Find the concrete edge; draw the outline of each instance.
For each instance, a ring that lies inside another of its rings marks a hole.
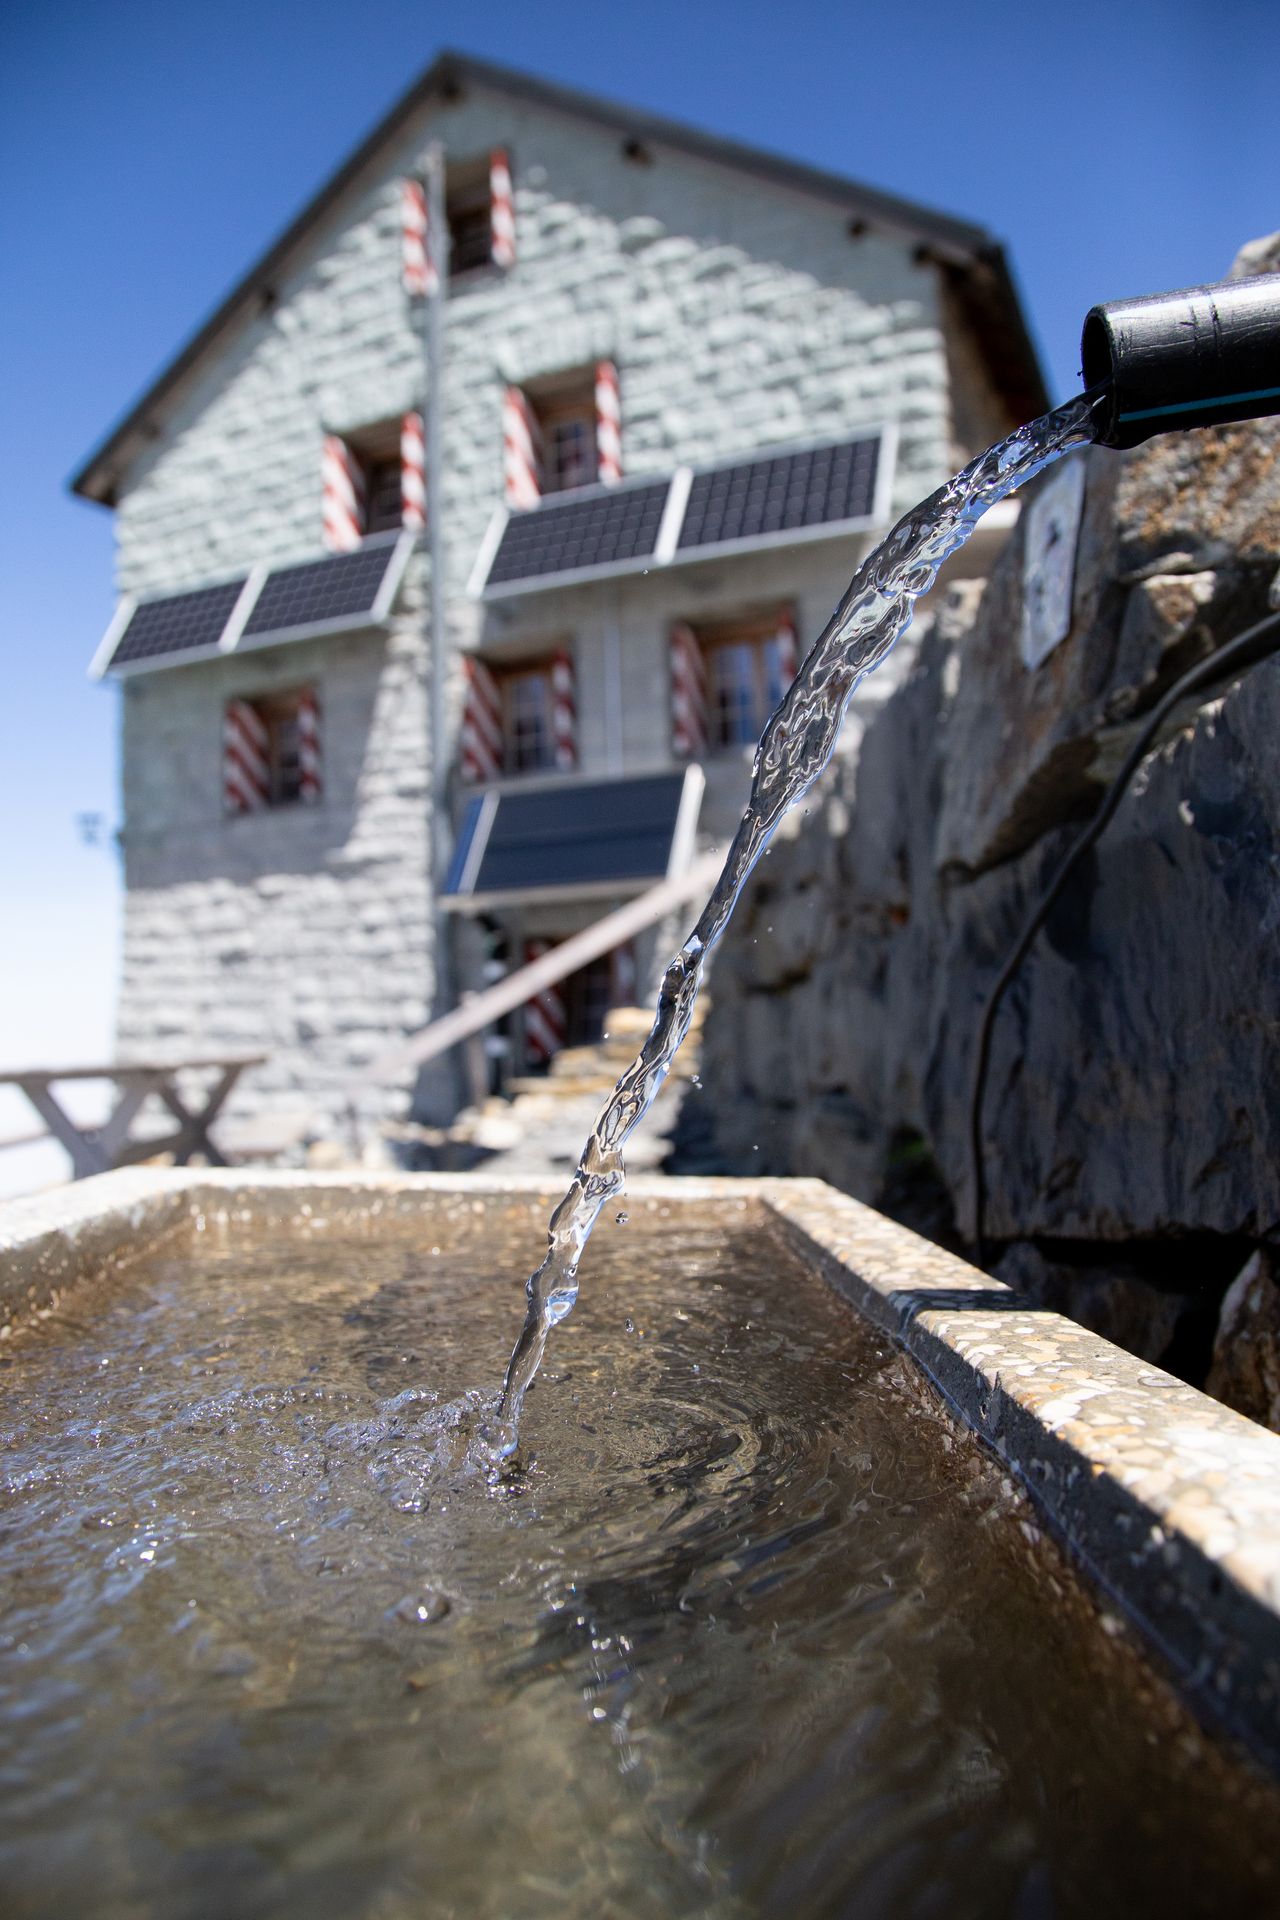
[[[1058,1314],[1036,1308],[996,1280],[817,1180],[755,1182],[788,1243],[877,1326],[900,1341],[963,1419],[1021,1478],[1056,1533],[1161,1652],[1194,1702],[1274,1764],[1280,1766],[1280,1437]]]
[[[87,1269],[120,1271],[185,1225],[191,1213],[190,1196],[205,1176],[196,1170],[136,1168],[123,1170],[0,1204],[0,1337],[7,1337],[18,1317],[50,1312],[64,1292],[83,1278]]]

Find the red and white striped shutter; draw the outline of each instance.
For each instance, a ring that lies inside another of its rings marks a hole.
[[[597,457],[597,475],[600,482],[614,485],[622,476],[621,429],[619,386],[616,366],[607,360],[597,363],[595,378],[595,401]]]
[[[425,527],[427,514],[424,423],[422,413],[411,411],[403,416],[401,429],[402,523],[406,529],[419,530]]]
[[[503,420],[504,484],[507,504],[519,510],[535,506],[541,497],[541,432],[534,412],[526,396],[519,387],[509,387],[504,395]]]
[[[299,790],[301,800],[306,803],[319,802],[322,790],[321,773],[319,705],[314,689],[308,688],[300,694],[297,718],[300,783]]]
[[[507,269],[514,265],[516,253],[513,190],[508,156],[505,150],[497,149],[490,154],[491,259],[496,266]]]
[[[499,778],[503,770],[503,734],[501,697],[495,680],[482,661],[469,657],[465,663],[467,686],[461,734],[461,777],[467,784],[482,784]]]
[[[406,177],[402,183],[402,268],[404,290],[412,297],[426,297],[435,292],[438,284],[438,276],[429,242],[427,197],[423,182]]]
[[[795,677],[799,662],[797,635],[794,617],[788,613],[781,619],[776,635],[782,684],[787,688]]]
[[[577,724],[574,663],[571,654],[562,650],[553,657],[551,669],[552,727],[554,747],[554,760],[557,770],[567,771],[575,769],[578,763]]]
[[[223,751],[223,776],[224,810],[231,815],[264,809],[269,802],[270,778],[268,759],[269,741],[267,727],[253,707],[245,701],[234,699],[227,703],[224,716]]]
[[[677,757],[692,758],[705,751],[708,743],[708,696],[706,670],[701,647],[692,628],[680,621],[671,628],[670,643],[672,746]]]
[[[524,1004],[524,1028],[527,1054],[532,1062],[546,1063],[564,1046],[567,1033],[567,1013],[562,986],[556,985],[542,989]],[[542,939],[532,939],[525,942],[524,957],[526,965],[538,959],[550,950],[553,943]]]
[[[324,437],[322,456],[323,531],[326,546],[332,551],[347,551],[359,546],[363,537],[365,509],[365,480],[363,470],[353,451],[340,436],[327,433]]]

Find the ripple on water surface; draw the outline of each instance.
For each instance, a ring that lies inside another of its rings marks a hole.
[[[596,1234],[579,1312],[559,1330],[526,1408],[520,1455],[502,1464],[486,1445],[537,1216],[461,1209],[415,1233],[405,1221],[305,1237],[218,1234],[73,1299],[11,1346],[0,1375],[5,1494],[0,1563],[8,1597],[0,1645],[0,1884],[6,1916],[428,1915],[991,1915],[1276,1912],[1276,1795],[1198,1734],[1036,1534],[1032,1511],[888,1348],[759,1227],[632,1204],[631,1225]]]

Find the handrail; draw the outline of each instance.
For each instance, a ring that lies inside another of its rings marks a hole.
[[[45,1139],[54,1138],[47,1127],[34,1132],[15,1135],[8,1135],[0,1137],[0,1151],[35,1144]]]
[[[420,1067],[493,1023],[499,1018],[659,920],[697,894],[710,892],[723,864],[723,854],[709,853],[696,860],[677,878],[666,879],[569,938],[535,960],[520,967],[411,1036],[384,1051],[347,1083],[349,1092],[397,1077],[408,1069]]]

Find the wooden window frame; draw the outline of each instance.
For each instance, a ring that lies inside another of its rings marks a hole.
[[[492,220],[491,155],[487,153],[482,157],[448,165],[445,181],[445,219],[449,235],[449,282],[495,269],[493,258]],[[483,222],[484,249],[482,257],[473,237]]]
[[[268,790],[263,810],[275,811],[303,805],[301,761],[296,732],[297,718],[305,699],[317,697],[314,684],[307,683],[299,686],[252,695],[237,696],[259,717],[267,733]],[[290,726],[294,729],[293,738],[287,736]]]
[[[703,655],[707,684],[707,744],[709,753],[730,753],[755,745],[784,688],[774,697],[768,653],[785,623],[793,618],[793,610],[784,604],[761,615],[694,625],[693,630]],[[751,709],[741,728],[730,731],[724,721],[729,706],[720,699],[721,682],[716,657],[740,648],[749,648]]]
[[[554,722],[554,701],[552,679],[554,655],[546,655],[496,666],[490,663],[489,669],[497,685],[502,707],[502,743],[503,777],[517,779],[556,771]],[[521,763],[520,731],[515,708],[516,688],[539,681],[543,688],[543,709],[539,755],[536,761]]]
[[[598,426],[596,404],[596,371],[594,365],[577,367],[533,381],[523,389],[541,431],[543,454],[540,482],[543,496],[567,493],[599,483]],[[555,460],[556,429],[568,425],[580,426],[583,430],[588,458],[581,477],[568,477]]]

